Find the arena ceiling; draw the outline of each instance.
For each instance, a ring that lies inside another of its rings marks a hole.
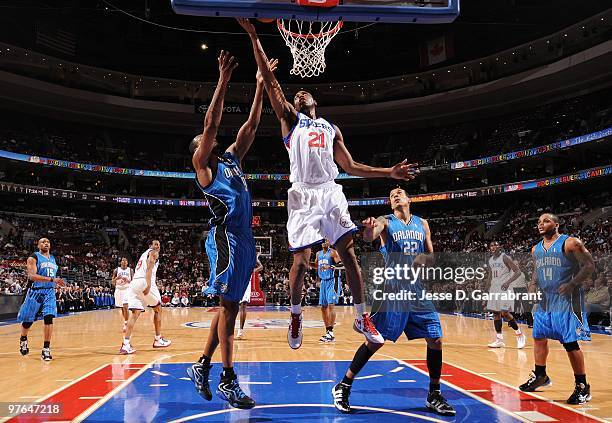
[[[169,0],[10,0],[0,6],[0,40],[71,61],[126,72],[154,76],[205,81],[216,79],[216,55],[220,49],[229,50],[239,58],[241,65],[235,76],[235,80],[252,81],[255,67],[247,38],[232,19],[202,18],[174,15]],[[424,70],[419,58],[419,48],[428,41],[444,35],[453,44],[454,56],[442,65],[473,59],[545,36],[589,17],[610,7],[609,0],[586,0],[579,2],[564,0],[462,0],[461,15],[455,23],[446,25],[376,24],[354,31],[365,24],[347,23],[343,32],[333,40],[327,54],[329,66],[325,74],[311,82],[336,81],[381,78]],[[258,28],[269,55],[280,59],[285,68],[280,70],[285,81],[298,82],[299,78],[289,76],[287,69],[291,61],[289,51],[278,34],[275,25],[259,23]],[[211,32],[194,32],[163,28],[159,25],[191,30]],[[206,51],[200,47],[203,43],[209,47]]]

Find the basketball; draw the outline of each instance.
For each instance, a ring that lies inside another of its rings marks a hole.
[[[612,389],[609,382],[612,351],[612,83],[610,76],[612,1],[370,0],[153,0],[144,2],[49,0],[4,0],[0,9],[0,341],[0,423],[36,422],[133,423],[231,422],[461,423],[612,422]]]

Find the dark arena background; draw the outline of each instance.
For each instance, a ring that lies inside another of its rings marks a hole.
[[[0,3],[0,422],[87,421],[97,422],[274,421],[612,422],[610,295],[612,291],[612,4],[607,0],[286,1],[282,0],[19,0]],[[412,265],[480,268],[487,275],[420,281],[415,285],[434,295],[425,336],[409,300],[394,311],[376,310],[378,284],[371,269],[383,259],[379,235]],[[255,95],[264,96],[260,120],[253,125],[253,144],[240,163],[218,156],[243,140]],[[274,76],[266,69],[257,89],[257,65],[251,39],[235,18],[249,18],[268,57],[279,60]],[[479,295],[506,281],[500,292],[517,294],[504,309]],[[332,166],[335,157],[339,172],[318,188],[312,181],[318,165]],[[385,326],[395,319],[412,319],[399,339],[385,335]],[[250,221],[253,235],[234,235],[233,212]],[[275,106],[284,93],[290,111],[278,120]],[[217,199],[224,180],[238,200]],[[557,260],[573,272],[565,279],[547,260]],[[223,69],[223,54],[234,56],[235,70]],[[202,160],[198,154],[215,140],[219,146]],[[369,337],[377,330],[386,341],[383,348]],[[321,250],[321,239],[327,238],[337,253]],[[548,310],[554,296],[568,308]],[[262,268],[253,270],[253,253],[256,247]],[[316,100],[316,111],[301,94],[305,90]],[[189,143],[199,134],[197,152],[192,156]]]

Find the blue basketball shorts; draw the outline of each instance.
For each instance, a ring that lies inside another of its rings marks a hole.
[[[241,301],[250,282],[250,278],[256,263],[255,239],[250,231],[233,231],[224,226],[215,226],[209,233],[205,245],[210,267],[209,287],[203,293],[218,295],[230,301],[237,302]]]
[[[330,305],[335,305],[337,301],[338,296],[335,290],[335,279],[321,279],[319,301],[319,305],[324,306]]]
[[[580,316],[570,311],[540,311],[539,306],[534,315],[533,331],[532,332],[533,338],[540,339],[548,339],[557,340],[561,343],[568,343],[578,341],[591,341],[590,330],[588,325],[587,314],[582,312]]]
[[[34,289],[30,288],[27,293],[24,301],[19,311],[17,318],[19,322],[33,322],[42,317],[49,315],[56,317],[57,315],[57,306],[55,292],[53,288]]]
[[[383,336],[384,339],[396,342],[403,332],[409,340],[424,338],[432,338],[434,339],[442,337],[442,330],[439,318],[438,313],[434,312],[429,312],[388,311],[384,312],[378,312],[372,315],[371,319],[379,333]]]

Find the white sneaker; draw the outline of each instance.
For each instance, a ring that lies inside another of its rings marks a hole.
[[[489,344],[488,345],[489,348],[500,348],[505,347],[505,343],[500,339],[496,339],[495,341]]]
[[[153,348],[163,348],[167,347],[171,345],[171,341],[169,340],[167,340],[162,337],[159,338],[161,339],[155,339],[153,343]]]
[[[355,319],[353,327],[354,330],[364,335],[368,341],[374,343],[383,344],[384,343],[384,339],[377,330],[374,325],[371,321],[369,315],[366,313],[360,317]]]
[[[243,339],[244,333],[245,332],[241,329],[238,329],[237,333],[235,337],[237,339]]]
[[[517,348],[520,349],[524,348],[526,343],[526,339],[525,335],[521,333],[520,335],[517,335]]]
[[[290,324],[288,329],[287,338],[289,345],[292,349],[299,349],[302,344],[303,335],[302,330],[302,314],[293,314],[292,312],[291,317]]]
[[[127,355],[135,353],[137,351],[129,344],[122,343],[122,345],[119,351],[119,354],[122,355]]]

